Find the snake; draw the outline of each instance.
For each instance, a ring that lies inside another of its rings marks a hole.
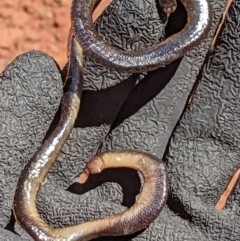
[[[160,43],[143,50],[133,51],[124,51],[108,44],[105,40],[98,35],[95,29],[91,18],[93,11],[99,0],[73,0],[71,11],[71,27],[69,33],[67,53],[68,61],[67,73],[64,82],[64,89],[61,104],[61,116],[58,124],[49,137],[44,141],[42,145],[22,170],[17,185],[13,202],[13,212],[15,219],[26,232],[36,241],[87,241],[99,237],[128,235],[135,233],[146,228],[158,217],[165,206],[167,201],[169,189],[167,170],[166,166],[161,159],[149,153],[136,150],[112,150],[101,153],[90,159],[80,177],[80,182],[84,183],[90,175],[99,173],[108,168],[131,168],[139,172],[143,177],[144,183],[138,198],[134,205],[124,211],[105,218],[90,221],[72,226],[60,228],[53,228],[42,219],[37,209],[36,200],[39,190],[47,175],[60,153],[72,130],[80,108],[83,84],[84,56],[88,55],[94,60],[105,66],[116,70],[134,73],[153,70],[164,66],[181,57],[187,52],[201,43],[210,31],[211,13],[208,0],[181,0],[187,12],[188,20],[183,30]],[[159,0],[159,4],[168,15],[174,12],[177,6],[176,0]]]

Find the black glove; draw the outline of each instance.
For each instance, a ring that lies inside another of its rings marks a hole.
[[[210,37],[198,48],[192,51],[180,61],[176,61],[165,68],[154,71],[144,75],[130,75],[108,70],[90,60],[86,61],[83,101],[76,126],[56,163],[49,174],[47,181],[43,186],[38,198],[38,208],[43,218],[55,227],[73,224],[110,215],[124,209],[121,203],[125,206],[132,205],[139,191],[140,185],[139,179],[134,171],[122,172],[107,172],[103,175],[92,177],[86,185],[71,185],[82,170],[87,160],[99,150],[121,148],[145,150],[162,157],[170,135],[182,112],[183,107],[204,59],[223,6],[223,2],[213,1],[214,21]],[[61,90],[61,82],[59,72],[51,59],[38,52],[32,52],[15,61],[3,75],[8,77],[12,82],[10,93],[0,106],[7,106],[3,112],[2,123],[8,118],[6,127],[2,129],[2,136],[7,135],[8,142],[3,140],[4,145],[1,154],[11,153],[2,159],[3,180],[7,181],[1,185],[3,194],[2,205],[2,227],[6,227],[10,217],[10,211],[16,183],[23,166],[30,158],[36,150],[46,132],[60,102]],[[193,146],[184,147],[181,136],[185,137],[184,125],[186,121],[177,128],[167,152],[166,161],[169,169],[171,186],[168,204],[158,219],[146,230],[138,235],[113,239],[128,240],[135,236],[134,240],[172,240],[219,240],[219,235],[227,235],[222,240],[237,240],[238,236],[231,239],[231,235],[227,231],[235,231],[237,215],[224,213],[226,222],[222,223],[223,219],[219,213],[220,224],[217,220],[213,206],[208,202],[200,205],[196,195],[199,191],[196,185],[200,186],[201,196],[213,197],[211,185],[201,188],[202,182],[208,180],[216,183],[218,190],[216,196],[220,194],[227,182],[219,184],[216,179],[212,179],[213,172],[196,177],[186,172],[191,162],[190,158],[185,158],[183,153],[189,153]],[[142,1],[137,3],[128,0],[115,2],[97,22],[97,31],[114,44],[126,49],[143,48],[147,45],[155,44],[159,40],[160,18],[164,20],[164,16],[157,13],[155,2]],[[26,108],[31,103],[31,110],[28,115],[24,115],[22,110],[15,118],[7,117],[6,113],[18,113],[18,100]],[[82,193],[102,183],[104,184],[80,196],[70,192]],[[170,17],[179,20],[182,13],[181,9]],[[17,86],[17,79],[21,84],[23,79],[29,82],[27,86],[19,84],[21,92]],[[174,141],[177,137],[183,148],[179,150]],[[12,108],[8,107],[12,101],[11,97],[16,99]],[[202,96],[201,86],[204,79],[198,89],[198,95]],[[226,179],[231,177],[233,170],[228,169],[229,173]],[[106,181],[115,181],[119,184],[107,184]],[[15,145],[17,134],[23,132]],[[22,234],[21,229],[16,225],[15,230]],[[230,38],[238,41],[237,37],[231,34]],[[194,180],[195,187],[189,182],[190,178]],[[190,114],[188,109],[185,115],[192,116],[195,112]],[[33,80],[38,87],[29,84]],[[206,167],[213,165],[208,157],[209,161]],[[134,24],[132,17],[139,19]],[[210,152],[204,149],[203,156]],[[31,91],[36,91],[35,95],[30,95]],[[1,88],[2,92],[6,94],[6,89]],[[29,120],[32,128],[27,127]],[[179,166],[185,170],[179,172]],[[197,94],[194,99],[193,107],[197,98]],[[190,202],[185,203],[187,196]],[[236,19],[238,14],[232,13]],[[6,182],[11,183],[10,189]],[[212,127],[217,119],[216,115]],[[213,210],[206,210],[208,206]],[[192,126],[187,126],[190,131]],[[13,225],[8,225],[9,230]],[[195,168],[199,168],[198,162]],[[222,102],[217,103],[220,107]],[[181,160],[185,161],[178,165]],[[188,117],[190,121],[194,118]],[[16,128],[20,123],[21,127]],[[14,124],[9,124],[14,120]],[[168,27],[172,30],[173,26]],[[173,33],[169,32],[166,36]],[[202,108],[203,103],[198,109]],[[3,238],[6,234],[2,233]],[[236,25],[237,21],[232,23]]]

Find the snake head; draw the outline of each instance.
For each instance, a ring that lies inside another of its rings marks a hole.
[[[81,184],[85,183],[88,178],[90,174],[96,174],[101,172],[104,168],[104,164],[102,158],[98,156],[97,156],[93,158],[87,163],[85,170],[83,171],[79,177],[79,181]]]
[[[97,157],[94,157],[91,159],[90,160],[87,164],[86,169],[88,170],[89,174],[96,174],[101,172],[104,168],[104,164],[103,159],[99,156],[95,156]]]

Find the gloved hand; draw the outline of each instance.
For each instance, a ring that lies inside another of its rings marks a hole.
[[[192,103],[185,112],[177,126],[167,148],[169,138],[181,114],[186,100],[199,72],[224,5],[224,1],[212,1],[214,15],[213,26],[208,38],[202,45],[189,53],[182,59],[166,67],[146,74],[132,75],[109,70],[86,58],[83,100],[76,126],[41,190],[38,199],[38,209],[44,219],[54,227],[70,225],[107,216],[120,211],[133,204],[140,188],[140,182],[137,174],[133,171],[109,171],[90,178],[86,185],[74,184],[88,159],[100,151],[107,149],[130,149],[145,150],[162,158],[166,148],[164,159],[168,167],[170,179],[170,195],[167,205],[159,217],[148,229],[137,235],[108,239],[112,240],[217,240],[239,240],[239,184],[236,188],[224,211],[214,211],[215,202],[226,186],[229,179],[239,166],[237,156],[238,114],[238,68],[231,70],[237,64],[239,35],[234,31],[239,21],[239,3],[235,2],[231,12],[225,30],[223,39],[205,67],[203,75]],[[39,52],[31,52],[21,56],[9,66],[2,76],[0,95],[6,97],[1,99],[1,136],[5,136],[0,146],[2,174],[0,224],[5,228],[10,219],[10,213],[14,191],[18,177],[24,165],[34,153],[41,142],[59,106],[62,87],[60,73],[52,59]],[[163,36],[164,14],[158,15],[155,1],[126,1],[115,1],[96,24],[99,33],[112,43],[125,49],[143,48],[156,43]],[[8,235],[3,229],[0,240],[21,240],[18,236]],[[28,240],[31,239],[16,225],[15,230]],[[170,18],[176,17],[175,23],[181,19],[181,9]],[[228,76],[222,84],[224,75],[218,75],[223,67]],[[228,54],[233,52],[234,57],[225,62]],[[167,29],[173,30],[173,25]],[[110,181],[118,183],[105,183]]]

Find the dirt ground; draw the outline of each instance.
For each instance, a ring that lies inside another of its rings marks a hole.
[[[33,49],[42,51],[53,57],[62,68],[64,66],[67,60],[66,55],[66,48],[68,33],[70,26],[70,10],[72,1],[70,0],[0,0],[0,72],[2,72],[7,65],[18,55]],[[102,11],[111,1],[109,0],[103,0],[102,2],[96,10],[93,18],[96,18]]]

